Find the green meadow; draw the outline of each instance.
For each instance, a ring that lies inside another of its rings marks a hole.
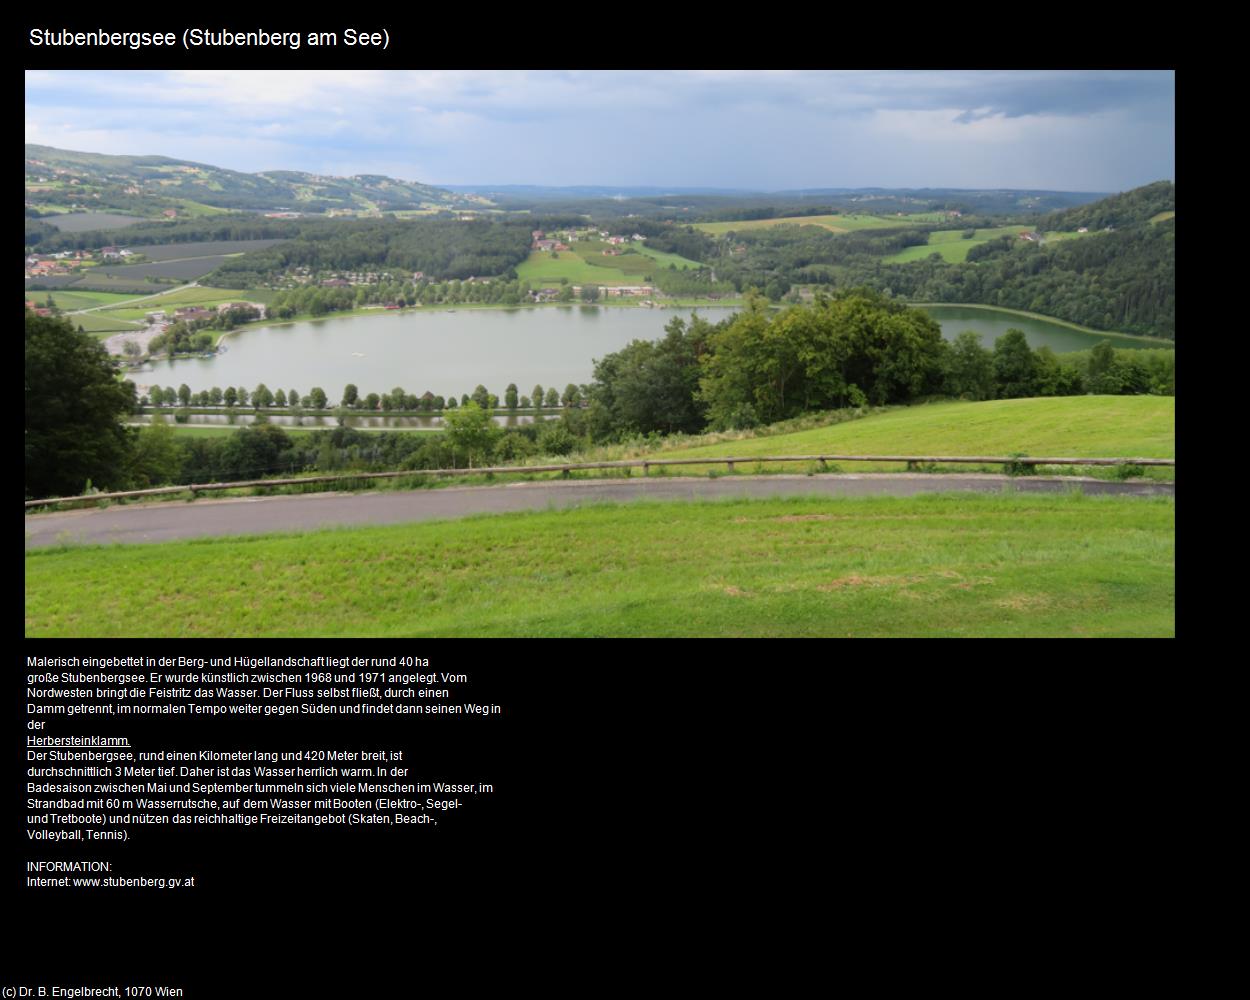
[[[1016,236],[1025,227],[1017,225],[977,229],[974,237],[967,239],[963,238],[964,230],[942,230],[929,233],[928,244],[909,247],[884,259],[888,263],[903,263],[916,260],[922,260],[934,253],[939,254],[946,262],[957,263],[966,260],[968,252],[974,247],[1006,235]]]
[[[679,255],[651,249],[642,244],[634,244],[634,248],[641,254],[651,258],[659,266],[665,268],[672,266],[679,270],[693,268],[697,269],[701,266],[698,262],[690,260]]]
[[[123,304],[102,310],[100,314],[110,314],[118,318],[142,320],[152,311],[166,311],[189,306],[215,307],[224,303],[243,301],[266,303],[271,302],[276,292],[270,289],[254,289],[232,290],[201,286],[183,288],[158,297],[147,298],[130,306]]]
[[[517,267],[518,280],[530,282],[532,287],[558,286],[563,278],[571,284],[594,284],[611,286],[641,284],[639,275],[627,273],[614,265],[592,265],[572,251],[560,251],[555,259],[550,252],[531,251],[529,258]],[[613,261],[621,258],[600,258],[605,261]]]
[[[88,333],[108,336],[113,333],[126,331],[137,332],[143,329],[144,325],[126,321],[114,315],[99,312],[71,315],[66,317],[76,328],[80,326]]]
[[[715,443],[665,449],[655,457],[746,456],[828,454],[974,455],[1006,456],[1017,453],[1033,456],[1175,458],[1175,398],[1156,396],[1077,396],[967,402],[940,402],[900,408],[844,422],[791,433],[733,438],[727,435]],[[906,467],[887,463],[838,462],[842,471],[890,471]],[[1148,471],[1151,478],[1174,479],[1174,467],[1161,467]],[[790,463],[763,467],[768,471],[799,471],[801,467]],[[1072,467],[1080,475],[1096,474],[1082,467]],[[954,471],[958,466],[941,466],[941,471]],[[754,465],[736,471],[755,472]]]
[[[42,306],[50,293],[55,305],[64,312],[120,304],[134,299],[136,296],[124,293],[79,291],[58,291],[50,292],[27,292],[27,296],[36,300]]]

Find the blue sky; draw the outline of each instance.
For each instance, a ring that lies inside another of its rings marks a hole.
[[[940,187],[1120,191],[1159,179],[1175,179],[1175,84],[1173,71],[220,71],[32,71],[26,72],[26,142],[101,153],[162,155],[246,171],[289,169],[336,175],[372,173],[435,184],[517,184],[717,187],[775,190],[815,187]]]

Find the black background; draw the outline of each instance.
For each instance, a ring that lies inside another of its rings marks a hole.
[[[1153,682],[1092,682],[1077,671],[872,665],[865,645],[792,642],[235,642],[27,642],[26,653],[42,655],[418,655],[432,668],[470,674],[469,699],[503,704],[499,718],[266,717],[80,719],[49,722],[49,733],[126,732],[136,748],[404,747],[411,776],[493,781],[497,792],[432,827],[136,827],[126,844],[33,844],[24,836],[25,691],[16,694],[9,803],[6,912],[21,915],[9,937],[16,966],[5,983],[174,984],[193,996],[374,996],[384,983],[479,985],[484,977],[589,989],[570,969],[587,960],[625,981],[669,958],[729,980],[792,949],[794,961],[768,973],[775,987],[830,950],[860,960],[902,937],[941,936],[968,925],[980,941],[1012,934],[1007,911],[1043,921],[1061,905],[1069,929],[1099,922],[1099,910],[1070,907],[1072,893],[1118,907],[1146,890],[1138,878],[1141,853],[1160,823],[1160,800],[1181,776],[1145,707],[1169,692]],[[196,889],[26,889],[26,858],[116,858],[115,874],[195,872]],[[710,953],[692,942],[710,934],[719,942]],[[891,647],[915,659],[919,643]]]
[[[902,980],[994,989],[1073,981],[1064,970],[1084,962],[1149,964],[1119,940],[1125,926],[1147,925],[1159,908],[1158,872],[1168,864],[1164,831],[1188,801],[1185,731],[1206,716],[1201,697],[1145,660],[1142,645],[1071,654],[1046,644],[956,644],[730,641],[232,641],[25,641],[17,669],[24,682],[26,655],[423,655],[438,669],[470,673],[474,698],[504,704],[503,719],[380,720],[377,716],[181,721],[168,728],[159,716],[127,719],[131,741],[224,747],[308,744],[405,748],[411,767],[492,780],[497,793],[436,828],[136,827],[128,845],[37,844],[25,838],[25,684],[15,684],[6,783],[3,984],[180,985],[188,996],[380,996],[384,985],[412,996],[449,983],[463,993],[502,979],[511,989],[585,995],[615,988],[776,990],[893,985]],[[606,25],[576,14],[496,24],[462,7],[360,16],[204,15],[204,27],[328,30],[388,25],[390,50],[160,51],[32,49],[22,41],[26,68],[419,68],[431,66],[754,65],[825,66],[889,50],[892,65],[984,65],[992,51],[932,23],[901,34],[878,11],[801,14],[768,25],[725,12],[666,10],[660,22]],[[125,857],[114,874],[194,871],[195,891],[26,889],[26,857]],[[182,30],[176,14],[152,19],[118,9],[91,18],[60,12],[33,21],[50,29]],[[1081,51],[1124,52],[1097,41],[1083,25]],[[95,717],[64,732],[104,731]]]

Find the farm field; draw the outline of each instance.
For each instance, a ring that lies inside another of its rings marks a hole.
[[[1009,455],[1014,452],[1040,456],[1175,458],[1175,398],[1148,396],[1077,396],[967,402],[943,402],[906,407],[828,426],[793,433],[751,437],[705,445],[664,449],[656,457],[799,455],[820,453],[947,455]],[[843,471],[888,471],[905,468],[884,463],[839,462]],[[1149,470],[1149,477],[1174,479],[1174,467]],[[778,464],[767,469],[793,472],[798,466]],[[953,471],[958,466],[941,466],[942,471]],[[1076,467],[1081,475],[1095,474]]]
[[[1090,232],[1082,233],[1074,231],[1044,231],[1043,236],[1045,242],[1057,242],[1072,239],[1083,238],[1098,235],[1098,232]]]
[[[1149,221],[1150,223],[1155,224],[1175,217],[1175,211],[1164,211],[1152,216]]]
[[[75,328],[81,326],[86,332],[94,334],[105,334],[128,331],[137,331],[143,328],[141,324],[129,322],[113,314],[107,314],[102,312],[73,315],[66,317]]]
[[[638,252],[627,253],[616,255],[609,255],[605,252],[612,249],[611,245],[601,241],[580,241],[572,252],[588,264],[601,269],[615,270],[632,277],[635,284],[646,275],[652,274],[656,269],[656,261],[648,255]]]
[[[941,230],[930,233],[927,245],[909,247],[900,252],[884,258],[886,263],[903,263],[916,260],[923,260],[935,252],[948,262],[957,263],[965,260],[970,249],[1005,235],[1016,236],[1023,227],[1018,225],[985,229],[977,229],[975,236],[969,239],[963,239],[963,230]]]
[[[211,241],[171,244],[157,244],[126,246],[135,252],[144,254],[156,262],[225,255],[233,255],[266,248],[285,241],[279,239],[261,239],[257,240],[223,241]]]
[[[892,228],[903,226],[911,222],[923,221],[911,216],[887,217],[857,214],[842,215],[801,216],[771,219],[693,224],[695,228],[716,235],[721,235],[728,232],[770,228],[780,225],[815,225],[837,232],[848,232],[869,229]]]
[[[187,306],[215,307],[224,303],[246,301],[268,303],[276,293],[270,289],[254,289],[232,290],[201,286],[195,286],[177,290],[156,298],[146,299],[129,308],[124,304],[100,311],[121,319],[143,320],[153,310],[167,310]]]
[[[144,264],[103,266],[92,270],[91,280],[96,281],[104,278],[139,281],[155,278],[173,278],[183,281],[191,281],[204,276],[216,268],[226,259],[226,254],[193,257],[186,259],[159,261]]]
[[[186,199],[175,199],[181,213],[194,218],[216,215],[227,214],[232,210],[227,208],[217,207]]]
[[[84,278],[73,278],[63,285],[57,285],[58,288],[67,287],[83,291],[104,291],[125,293],[132,297],[136,297],[153,294],[177,286],[148,280],[142,277],[127,277],[102,273],[103,269],[95,268]]]
[[[639,244],[631,244],[635,252],[616,256],[605,256],[603,252],[610,248],[610,244],[597,240],[578,241],[571,250],[558,252],[558,257],[554,258],[547,251],[532,251],[529,258],[517,268],[518,278],[534,285],[558,284],[563,277],[573,284],[628,285],[641,284],[659,268],[666,268],[673,265],[680,269],[700,267],[698,263],[677,255],[649,249]]]
[[[151,221],[140,217],[111,213],[68,213],[43,219],[61,231],[73,233],[95,230],[118,229],[138,222]],[[40,206],[45,208],[50,206]]]
[[[679,255],[651,249],[641,244],[635,244],[635,248],[639,253],[651,258],[661,267],[667,268],[671,265],[680,270],[693,268],[697,269],[701,266],[698,262],[690,260]]]
[[[44,302],[48,294],[52,294],[53,301],[57,308],[65,311],[78,310],[123,303],[136,297],[125,293],[78,291],[55,291],[50,293],[44,292],[34,293],[40,304]]]
[[[592,265],[570,251],[560,252],[558,258],[553,259],[550,253],[539,251],[531,251],[530,257],[516,268],[519,280],[528,281],[535,287],[560,284],[562,277],[572,284],[627,285],[641,284],[638,276],[627,274],[618,268]]]
[[[67,274],[69,275],[42,276],[37,279],[26,278],[24,286],[28,295],[34,292],[44,293],[48,289],[59,289],[75,284],[81,280],[79,274]],[[40,285],[39,289],[32,289],[32,285]]]
[[[27,636],[925,636],[1165,636],[1174,634],[1174,504],[1170,499],[1008,494],[939,494],[913,498],[821,498],[693,503],[632,503],[403,525],[185,542],[35,550],[25,556],[25,630]]]

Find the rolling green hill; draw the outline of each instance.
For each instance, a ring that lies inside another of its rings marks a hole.
[[[31,144],[25,145],[25,196],[28,210],[63,210],[67,204],[79,204],[97,212],[112,208],[150,217],[172,208],[182,216],[193,214],[197,205],[224,209],[279,210],[319,213],[337,209],[365,212],[434,208],[481,207],[490,203],[478,196],[456,194],[433,186],[376,175],[333,177],[293,171],[271,171],[251,174],[163,156],[117,156],[65,150]]]

